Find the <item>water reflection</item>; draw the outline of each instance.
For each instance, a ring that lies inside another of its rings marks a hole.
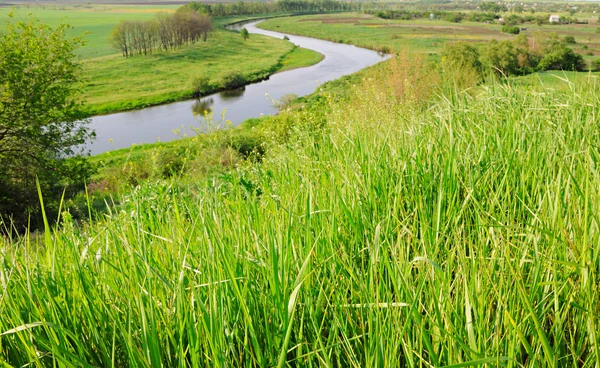
[[[245,87],[242,87],[238,89],[222,91],[220,94],[221,99],[225,101],[234,101],[239,99],[242,98],[246,89]]]
[[[214,104],[214,100],[212,97],[208,97],[210,98],[198,99],[191,105],[192,112],[195,117],[204,117],[212,113],[212,105]]]

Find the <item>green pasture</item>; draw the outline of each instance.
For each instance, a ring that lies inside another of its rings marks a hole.
[[[72,25],[71,36],[77,36],[85,34],[86,45],[79,49],[78,54],[84,59],[93,58],[115,54],[116,50],[109,44],[108,39],[110,32],[115,25],[124,20],[137,21],[148,20],[161,12],[174,12],[178,6],[137,6],[83,5],[79,6],[69,5],[57,6],[27,6],[23,6],[15,8],[0,8],[0,31],[5,27],[10,13],[14,13],[14,21],[28,21],[30,15],[42,21],[51,27],[63,23]]]

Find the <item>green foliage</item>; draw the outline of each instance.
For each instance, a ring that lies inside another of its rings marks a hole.
[[[486,46],[482,47],[481,60],[484,65],[496,73],[505,76],[529,74],[537,70],[540,57],[529,48],[529,42],[526,36],[522,34],[517,37],[514,41],[500,41],[492,40]]]
[[[447,21],[457,23],[461,22],[464,18],[464,14],[463,13],[455,12],[450,12],[446,14],[445,19]]]
[[[478,4],[480,9],[483,11],[488,11],[490,12],[499,13],[507,11],[507,7],[503,4],[490,1],[486,2],[485,1]]]
[[[483,64],[491,68],[497,72],[504,75],[514,75],[520,73],[519,56],[512,41],[503,41],[499,42],[493,39],[483,50],[481,54],[481,60]]]
[[[256,77],[251,81],[258,81],[275,72],[285,70],[286,66],[277,67],[282,63],[309,66],[321,59],[318,53],[300,48],[294,49],[294,45],[271,37],[256,35],[244,42],[238,34],[223,29],[222,24],[242,20],[238,18],[215,19],[214,37],[209,37],[206,42],[200,42],[164,53],[156,53],[142,57],[124,58],[118,57],[109,41],[110,32],[121,20],[134,21],[146,21],[155,18],[157,13],[175,10],[173,5],[139,5],[134,6],[124,5],[106,6],[102,5],[76,6],[65,5],[57,9],[52,6],[36,9],[35,13],[42,22],[54,27],[65,21],[74,26],[67,31],[69,36],[80,35],[85,31],[89,31],[85,36],[86,43],[74,51],[83,65],[80,77],[82,94],[90,114],[102,114],[145,107],[194,97],[192,82],[198,75],[209,75],[215,92],[220,88],[219,81],[229,70],[235,69],[247,76]],[[0,31],[4,30],[9,9],[0,8]],[[15,19],[24,19],[31,10],[24,7],[15,9]]]
[[[539,65],[539,70],[559,70],[580,71],[585,70],[586,66],[582,56],[576,53],[562,42],[559,42],[555,37],[551,37],[546,41],[546,45],[543,50]]]
[[[298,98],[298,96],[294,94],[287,94],[283,96],[282,96],[279,100],[273,101],[274,106],[280,111],[282,111],[290,107]]]
[[[78,86],[81,65],[76,61],[75,49],[82,44],[82,37],[71,38],[67,37],[68,26],[63,24],[53,29],[34,19],[24,22],[10,22],[5,32],[0,33],[0,214],[7,222],[10,216],[18,226],[26,226],[30,213],[36,222],[39,218],[39,201],[36,180],[40,184],[42,191],[49,196],[45,200],[53,208],[64,184],[80,183],[88,178],[91,170],[83,158],[83,149],[78,148],[94,135],[84,126],[86,122],[82,104],[78,100]]]
[[[233,89],[241,87],[247,84],[247,80],[241,73],[235,72],[230,72],[224,76],[220,83],[221,87],[225,89]]]
[[[245,42],[249,37],[249,33],[246,28],[243,28],[240,32],[240,34],[244,40]]]
[[[442,63],[446,72],[464,71],[471,72],[477,75],[480,75],[482,71],[482,64],[480,60],[480,56],[477,48],[464,42],[458,42],[454,44],[447,43],[442,50]]]
[[[203,14],[214,16],[249,15],[257,15],[277,13],[314,13],[348,11],[359,11],[363,5],[359,2],[348,2],[333,0],[313,0],[309,1],[303,0],[280,0],[271,2],[244,2],[240,1],[233,3],[220,3],[210,4],[193,1],[186,4],[180,9],[184,11],[190,9],[197,11]]]
[[[577,43],[574,36],[570,35],[567,35],[563,37],[563,42],[566,44],[575,44]]]
[[[194,97],[199,97],[206,94],[214,89],[210,82],[210,78],[206,75],[202,75],[194,79],[192,83],[193,93]]]
[[[597,60],[592,61],[591,66],[592,66],[592,70],[596,71],[600,71],[600,59],[595,59]]]
[[[504,33],[515,34],[515,35],[520,33],[520,27],[512,25],[506,25],[502,27],[502,32]]]

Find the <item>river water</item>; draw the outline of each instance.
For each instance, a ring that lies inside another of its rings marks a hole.
[[[159,141],[168,141],[195,134],[206,126],[202,112],[213,111],[215,121],[219,121],[224,111],[225,119],[236,125],[247,119],[277,113],[272,101],[289,94],[303,96],[314,92],[320,84],[354,73],[364,68],[382,61],[387,58],[373,51],[349,45],[330,42],[307,37],[288,35],[290,41],[301,47],[314,50],[324,55],[324,59],[315,65],[274,74],[267,80],[246,86],[242,89],[217,93],[195,100],[190,100],[125,112],[93,117],[90,126],[96,131],[97,138],[87,146],[93,154],[129,147],[133,144],[153,143]],[[278,38],[283,38],[285,34],[256,28],[257,21],[242,25],[252,34],[261,34]]]

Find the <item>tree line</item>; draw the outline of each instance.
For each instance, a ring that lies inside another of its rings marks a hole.
[[[213,28],[211,19],[209,16],[193,11],[187,11],[179,11],[172,15],[164,14],[160,14],[154,19],[147,21],[122,21],[113,29],[109,38],[113,46],[121,51],[124,57],[129,57],[137,54],[142,55],[147,55],[157,51],[166,51],[180,48],[185,45],[193,44],[199,40],[206,41]]]
[[[539,71],[555,70],[582,71],[586,69],[586,64],[582,56],[576,53],[567,45],[569,40],[562,40],[554,33],[539,33],[530,39],[521,33],[515,40],[498,41],[494,40],[479,48],[463,42],[452,44],[446,44],[442,53],[442,61],[445,66],[459,70],[470,70],[483,77],[489,71],[505,76],[524,75]]]
[[[227,4],[222,3],[212,4],[206,4],[198,2],[191,2],[183,6],[183,8],[191,9],[200,13],[212,16],[247,15],[254,14],[264,14],[282,12],[317,12],[340,11],[357,11],[362,9],[362,3],[358,2],[344,2],[336,0],[281,0],[274,2],[239,2]]]

